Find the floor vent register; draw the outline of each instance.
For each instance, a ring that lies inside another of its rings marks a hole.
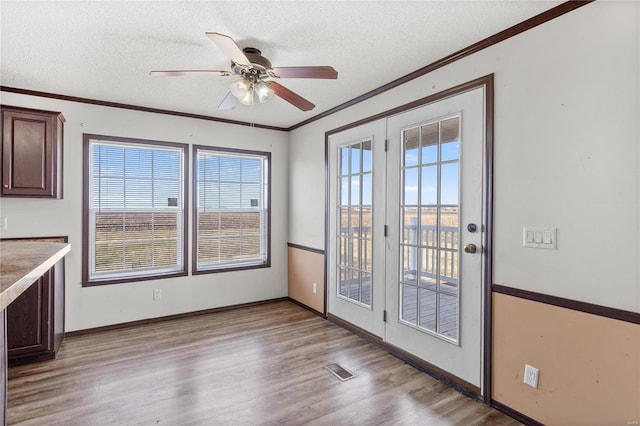
[[[339,379],[342,381],[346,381],[351,379],[355,377],[355,375],[338,364],[337,363],[333,363],[326,366],[327,369]]]

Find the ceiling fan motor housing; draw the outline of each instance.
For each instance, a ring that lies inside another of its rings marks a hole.
[[[270,61],[262,55],[260,50],[252,47],[245,47],[242,51],[250,62],[249,66],[241,64],[231,61],[231,66],[234,73],[241,75],[251,80],[256,80],[262,77],[269,75],[268,72],[272,70],[272,65]]]

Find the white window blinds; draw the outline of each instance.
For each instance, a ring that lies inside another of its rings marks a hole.
[[[88,227],[89,240],[88,281],[122,279],[179,273],[185,271],[184,235],[185,225],[184,163],[185,147],[179,145],[124,142],[112,140],[88,139],[89,156]]]
[[[194,228],[194,235],[195,272],[235,268],[243,268],[269,266],[269,153],[264,153],[234,150],[220,150],[204,147],[194,147],[194,175],[196,191],[196,222]]]

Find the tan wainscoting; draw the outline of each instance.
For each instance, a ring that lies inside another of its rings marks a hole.
[[[288,296],[296,301],[305,305],[320,313],[324,313],[324,255],[308,250],[289,246],[288,249]],[[313,283],[317,283],[317,292],[313,294]]]
[[[493,399],[531,418],[548,425],[628,425],[640,421],[640,325],[590,314],[506,295],[493,293],[493,335],[492,394]],[[537,390],[523,383],[525,362],[540,370]]]

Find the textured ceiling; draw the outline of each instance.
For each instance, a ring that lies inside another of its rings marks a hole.
[[[377,1],[283,1],[256,1],[162,2],[132,1],[34,2],[1,0],[0,4],[1,52],[0,84],[5,86],[224,118],[281,127],[289,127],[418,69],[467,46],[558,5],[560,1]],[[281,83],[317,105],[312,111],[303,112],[277,97],[267,104],[222,111],[216,109],[235,77],[150,77],[149,70],[168,69],[229,69],[229,61],[204,32],[217,32],[231,36],[240,47],[256,47],[276,66],[331,65],[338,71],[338,80],[280,79]]]

